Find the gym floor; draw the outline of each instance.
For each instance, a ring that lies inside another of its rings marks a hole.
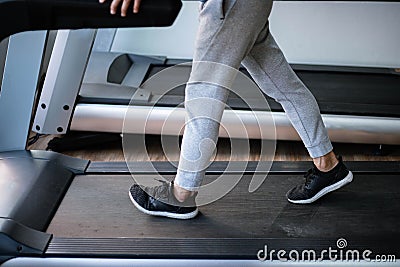
[[[345,161],[400,161],[400,146],[386,145],[382,146],[382,151],[379,151],[379,145],[334,143],[334,150],[336,154],[341,155]],[[125,161],[121,141],[115,141],[90,146],[80,149],[63,151],[62,153],[69,156],[96,161]],[[130,159],[133,161],[146,161],[150,159],[152,161],[178,161],[179,157],[179,150],[172,151],[168,151],[168,159],[163,150],[162,144],[159,136],[149,135],[145,138],[147,151],[141,151],[135,148],[130,148]],[[259,156],[259,149],[261,142],[258,140],[249,140],[250,149],[250,153],[245,155],[236,154],[232,156],[230,148],[231,142],[227,139],[220,139],[218,143],[216,155],[214,161],[257,161],[266,159]],[[310,159],[302,143],[298,141],[277,141],[274,161],[309,161]],[[28,147],[29,150],[46,150],[49,141],[56,137],[62,137],[55,135],[42,136],[35,144]],[[138,138],[143,138],[139,135]]]

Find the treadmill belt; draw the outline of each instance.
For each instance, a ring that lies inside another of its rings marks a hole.
[[[343,67],[339,67],[335,68],[331,66],[324,68],[317,66],[305,68],[294,65],[293,69],[302,81],[312,93],[317,100],[322,113],[327,114],[373,116],[400,117],[400,109],[398,105],[400,101],[400,75],[381,71],[380,73],[366,72],[368,68],[360,68],[358,73],[356,68],[348,68],[352,70],[350,71]],[[184,101],[184,86],[179,86],[167,94],[164,98],[159,101],[159,105],[170,106],[176,106]],[[258,94],[252,97],[250,92],[242,92],[242,95],[246,96],[246,101],[251,104],[252,110],[260,110],[264,109],[264,101],[258,99]],[[230,108],[235,109],[249,109],[245,102],[236,95],[231,93],[227,102]],[[272,111],[283,111],[281,105],[264,93],[264,95]],[[149,73],[148,78],[165,69],[165,67],[157,66],[152,66]],[[241,69],[242,73],[251,78],[250,74],[245,69]]]
[[[305,238],[331,240],[341,238],[352,239],[385,240],[400,239],[400,222],[399,218],[400,202],[400,178],[394,174],[367,174],[357,173],[352,183],[341,189],[310,205],[294,205],[287,202],[285,193],[304,178],[300,175],[269,175],[261,187],[254,193],[248,193],[247,190],[251,177],[246,174],[232,191],[221,199],[211,204],[201,207],[199,216],[192,220],[178,220],[149,216],[141,213],[131,203],[127,193],[133,181],[129,175],[89,175],[76,177],[47,231],[57,237],[80,238],[113,238],[117,237],[144,238],[241,238],[249,239],[266,238]],[[210,174],[205,180],[215,179]],[[147,178],[153,179],[152,175]]]
[[[400,75],[388,69],[376,69],[372,68],[301,65],[293,65],[292,68],[317,99],[322,114],[354,115],[369,116],[400,117],[400,109],[398,104],[400,100]],[[93,84],[83,85],[80,92],[79,103],[107,104],[128,105],[136,89],[135,88],[113,84],[101,85]],[[184,102],[184,85],[175,88],[164,95],[166,88],[151,88],[150,94],[154,96],[165,95],[156,103],[150,98],[149,102],[145,102],[141,99],[130,103],[136,105],[151,105],[175,107]],[[248,90],[241,92],[253,110],[265,110],[265,100]],[[248,110],[249,106],[239,97],[231,93],[227,102],[230,108]],[[142,79],[144,81],[163,70],[174,65],[168,64],[154,64],[149,67],[147,75]],[[180,80],[190,75],[190,66],[185,67],[181,66],[175,79]],[[272,111],[283,111],[281,105],[266,95],[265,96]],[[163,85],[162,79],[166,78],[170,82],[174,77],[158,78]],[[249,73],[244,69],[240,70],[249,77]],[[242,79],[239,75],[237,79]]]

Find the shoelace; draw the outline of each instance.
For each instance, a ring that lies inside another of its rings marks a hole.
[[[305,187],[308,188],[309,186],[316,177],[317,177],[314,168],[312,168],[307,171],[308,172],[304,175],[305,181]]]
[[[170,182],[163,180],[155,178],[152,178],[155,180],[160,182],[164,185],[171,183]]]
[[[162,183],[163,184],[152,188],[154,189],[153,194],[150,194],[151,196],[157,200],[163,199],[164,200],[168,199],[169,201],[170,199],[170,193],[169,191],[171,183],[173,184],[173,182],[163,180],[155,178],[153,179]],[[195,196],[193,196],[191,201],[193,201],[193,206],[195,206],[194,200]],[[186,203],[186,204],[189,203],[190,199],[188,199]],[[180,206],[182,204],[172,204]],[[175,200],[176,200],[174,196],[173,198]],[[197,192],[194,194],[197,195]]]
[[[161,182],[162,184],[158,186],[146,188],[147,189],[146,192],[152,197],[156,199],[163,199],[168,198],[169,192],[169,182],[159,179],[154,178],[154,180]]]

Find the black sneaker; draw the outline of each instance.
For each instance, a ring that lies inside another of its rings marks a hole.
[[[315,167],[309,170],[305,176],[305,183],[297,186],[290,190],[286,195],[289,202],[297,204],[308,204],[313,202],[317,200],[326,194],[333,191],[338,189],[351,182],[353,178],[352,172],[347,169],[343,162],[341,157],[338,157],[339,162],[333,169],[328,172],[322,172]]]
[[[162,216],[177,219],[190,219],[195,217],[198,213],[198,209],[195,202],[195,195],[183,203],[179,202],[175,197],[173,193],[173,182],[169,182],[162,181],[161,185],[153,187],[146,187],[143,189],[137,184],[132,185],[129,192],[129,196],[134,205],[141,211],[149,215],[158,216]]]

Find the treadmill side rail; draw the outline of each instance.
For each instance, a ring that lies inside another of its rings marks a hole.
[[[0,204],[0,263],[15,256],[25,256],[42,255],[46,249],[51,239],[52,235],[44,233],[70,185],[76,173],[84,173],[90,161],[76,159],[52,152],[42,151],[13,151],[0,153]]]
[[[42,255],[46,249],[52,237],[52,234],[45,233],[29,228],[10,219],[0,218],[0,263],[10,258],[17,256],[25,256]]]
[[[52,161],[54,164],[63,166],[63,168],[67,169],[71,172],[76,175],[85,173],[89,165],[90,161],[72,157],[51,151],[35,150],[27,151],[26,149],[21,151],[16,151],[4,152],[0,153],[0,160],[6,159],[19,158],[17,159],[26,158],[30,158],[40,160]],[[1,166],[0,168],[0,174],[1,172]]]
[[[39,152],[15,151],[17,152],[10,152],[0,153],[0,195],[0,218],[13,221],[24,227],[28,227],[36,231],[45,231],[58,208],[77,172],[84,172],[88,164],[87,160],[72,159],[56,153],[43,151]],[[11,236],[15,231],[9,229],[17,229],[8,227],[0,227],[0,244],[2,244],[4,235]],[[11,230],[11,234],[7,232]]]

